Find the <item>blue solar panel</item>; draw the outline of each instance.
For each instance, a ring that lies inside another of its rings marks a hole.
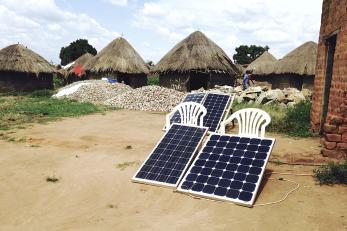
[[[132,179],[135,181],[145,183],[162,185],[176,187],[192,159],[198,147],[202,141],[207,131],[207,128],[203,127],[190,126],[178,124],[173,124],[158,143],[157,145]]]
[[[190,93],[186,95],[183,101],[184,102],[191,102],[202,103],[206,94],[204,93]],[[175,112],[173,116],[172,116],[170,120],[170,124],[175,123],[180,123],[181,121],[180,115],[178,111],[176,112]]]
[[[274,143],[274,139],[268,138],[252,138],[227,135],[219,135],[215,134],[211,135],[187,172],[179,186],[178,191],[187,192],[201,196],[230,201],[249,206],[253,205],[266,165]]]
[[[225,111],[229,103],[230,99],[230,95],[224,94],[213,93],[209,93],[205,98],[203,105],[204,105],[207,110],[207,113],[204,118],[204,126],[208,127],[210,132],[216,132],[223,117]]]

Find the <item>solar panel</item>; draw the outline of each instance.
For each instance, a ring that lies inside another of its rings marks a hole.
[[[191,102],[202,103],[206,94],[204,93],[188,93],[183,100],[183,102]],[[175,112],[173,116],[172,116],[170,120],[170,124],[175,123],[179,123],[181,122],[181,118],[179,112],[177,112],[179,111]]]
[[[173,187],[177,187],[179,181],[186,170],[204,137],[208,129],[204,127],[190,126],[178,124],[173,124],[165,134],[148,157],[134,176],[133,181],[139,182]]]
[[[186,192],[206,197],[229,201],[248,206],[252,206],[254,202],[266,165],[274,143],[274,139],[270,138],[256,138],[242,137],[230,135],[222,135],[212,134],[204,145],[203,149],[199,153],[191,166],[183,178],[178,188],[179,191]]]
[[[207,110],[207,113],[204,118],[204,126],[208,127],[210,132],[216,132],[223,117],[225,111],[230,101],[230,95],[226,94],[213,93],[209,93],[205,98],[205,99],[203,104]]]

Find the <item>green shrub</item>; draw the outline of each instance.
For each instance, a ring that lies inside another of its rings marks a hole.
[[[57,89],[64,86],[65,84],[64,80],[56,75],[54,75],[53,78],[53,83],[54,89]]]
[[[157,85],[158,87],[159,83],[159,76],[153,75],[155,76],[149,76],[148,79],[148,85]]]
[[[267,129],[268,131],[275,132],[285,133],[291,136],[302,137],[307,137],[312,136],[310,129],[310,113],[311,103],[308,101],[303,101],[292,107],[284,108],[277,104],[263,105],[250,104],[246,103],[235,104],[233,107],[234,112],[241,109],[246,108],[257,108],[261,109],[265,111],[269,114],[271,118],[271,122]]]
[[[284,123],[283,132],[287,132],[288,134],[292,136],[305,137],[312,136],[311,132],[310,131],[310,118],[311,102],[309,101],[303,101],[291,107],[289,107],[284,118]]]
[[[321,184],[347,184],[347,159],[346,157],[342,163],[330,163],[326,166],[322,166],[314,170],[314,174],[316,178],[319,182]]]

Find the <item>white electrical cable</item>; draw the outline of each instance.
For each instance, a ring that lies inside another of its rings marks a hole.
[[[296,184],[296,186],[292,189],[287,192],[284,196],[284,197],[279,200],[276,201],[253,205],[253,207],[263,206],[275,204],[282,202],[287,199],[288,196],[300,188],[300,184],[294,181],[287,179],[282,178],[278,178],[278,180],[280,180],[290,182]],[[264,175],[278,174],[279,175],[285,175],[304,176],[313,176],[313,174],[297,173],[287,173],[275,172],[271,172]],[[197,196],[191,193],[187,192],[187,195],[195,199],[203,199],[215,202],[224,202],[226,201],[220,201],[202,197]],[[275,180],[275,178],[267,178],[270,180]],[[225,203],[229,203],[232,204],[234,203],[227,202]],[[177,192],[177,190],[174,190],[174,192]]]

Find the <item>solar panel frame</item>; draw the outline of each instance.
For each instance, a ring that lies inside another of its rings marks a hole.
[[[231,96],[229,104],[224,114],[223,119],[222,121],[226,120],[229,116],[230,114],[231,116],[232,105],[235,99],[236,94],[235,93],[231,93],[233,94],[230,94],[230,98]],[[217,131],[219,130],[218,128]]]
[[[226,113],[227,115],[226,109],[231,107],[233,105],[229,105],[232,103],[231,100],[234,97],[230,94],[226,93],[224,93],[211,92],[206,95],[203,103],[202,103],[205,107],[207,111],[207,113],[204,118],[204,122],[204,126],[208,127],[205,123],[206,123],[207,117],[209,113],[209,109],[204,105],[209,95],[213,95],[211,94],[218,95],[229,96],[228,100],[224,107],[223,112],[223,113],[220,117],[216,127],[215,130],[211,130],[211,126],[210,128],[209,126],[209,134],[212,134],[214,132],[218,132],[218,131],[220,127],[220,123],[225,119]]]
[[[186,172],[184,176],[182,178],[177,188],[177,191],[182,193],[200,196],[201,197],[211,199],[215,199],[221,201],[231,202],[240,205],[249,207],[253,207],[254,202],[257,196],[258,191],[261,184],[268,161],[270,156],[272,152],[273,147],[275,143],[275,139],[266,137],[266,138],[255,137],[241,136],[233,134],[220,134],[213,132],[215,133],[210,133],[209,137],[205,141],[202,147],[199,152],[195,157],[189,168]],[[234,199],[228,198],[225,196],[220,196],[212,194],[201,192],[192,191],[191,189],[193,186],[189,189],[186,189],[182,188],[182,184],[185,182],[186,178],[189,174],[197,161],[204,150],[207,144],[210,140],[212,136],[213,135],[224,136],[235,137],[255,139],[264,139],[273,141],[269,149],[267,157],[264,160],[264,165],[260,168],[262,169],[260,173],[256,176],[259,176],[255,189],[253,190],[254,194],[249,202],[246,202],[238,199]]]
[[[193,127],[205,129],[204,133],[203,134],[191,155],[186,165],[179,176],[178,177],[179,179],[176,184],[171,184],[163,182],[159,182],[159,181],[137,178],[136,175],[138,174],[154,152],[170,130],[169,128],[160,139],[147,157],[133,176],[131,180],[136,183],[142,183],[157,186],[159,186],[171,188],[177,188],[177,187],[185,174],[188,168],[192,162],[195,157],[198,150],[207,133],[208,129],[208,127],[204,127],[191,125],[186,125],[175,123],[174,123],[169,127],[172,128],[174,124],[175,125],[183,126],[188,127]]]

